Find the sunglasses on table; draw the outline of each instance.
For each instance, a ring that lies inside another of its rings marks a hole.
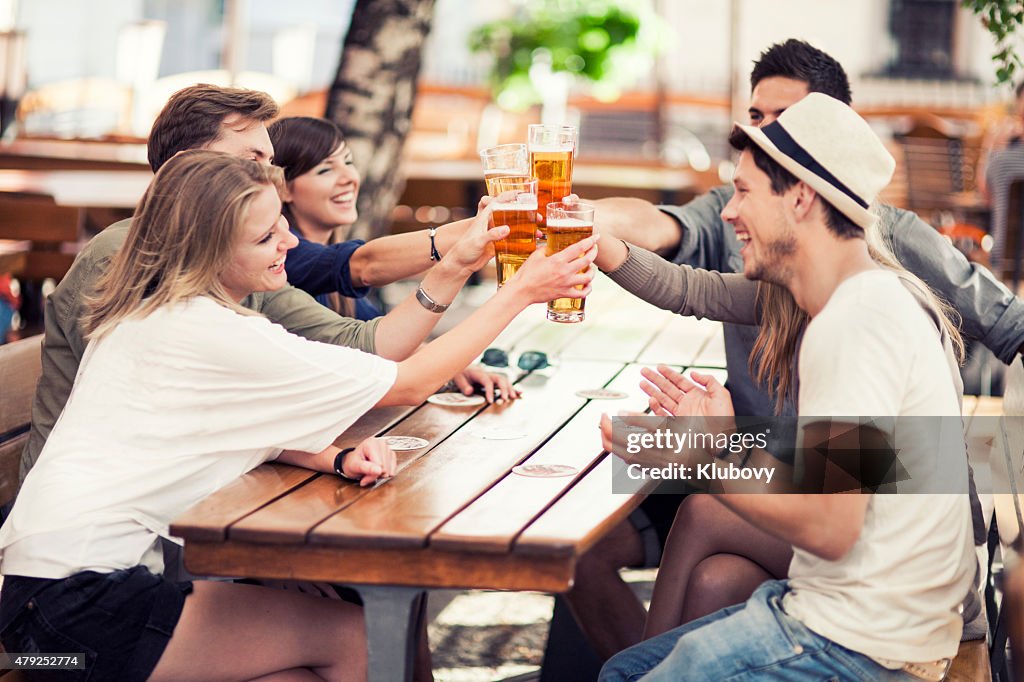
[[[543,351],[524,351],[519,356],[515,365],[521,370],[528,372],[544,369],[551,366],[548,356]],[[501,368],[508,368],[510,359],[508,352],[502,349],[494,348],[487,348],[481,358],[482,364],[492,367]]]

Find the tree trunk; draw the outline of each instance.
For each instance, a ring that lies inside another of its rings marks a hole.
[[[397,173],[402,150],[410,127],[423,46],[431,26],[434,0],[357,0],[337,72],[328,94],[326,117],[336,121],[345,132],[346,140],[363,179],[357,205],[360,217],[346,237],[368,239],[387,233],[390,226],[390,215],[404,188],[404,179]]]

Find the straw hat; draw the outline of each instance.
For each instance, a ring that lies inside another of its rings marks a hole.
[[[862,228],[870,227],[875,218],[868,208],[892,177],[896,162],[865,120],[842,102],[821,93],[811,93],[784,111],[777,120],[763,127],[736,124],[753,142],[783,167],[811,187],[825,200]]]

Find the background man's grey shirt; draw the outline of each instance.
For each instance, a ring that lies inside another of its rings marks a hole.
[[[22,454],[19,474],[22,481],[40,455],[46,440],[68,399],[86,344],[80,324],[85,311],[86,297],[94,295],[97,281],[126,240],[131,219],[114,224],[92,239],[78,256],[72,267],[46,301],[45,314],[45,333],[42,350],[42,372],[33,403],[30,437]],[[365,322],[339,316],[317,302],[304,292],[288,286],[279,291],[253,294],[242,301],[242,305],[260,313],[292,332],[312,340],[353,347],[371,353],[375,351],[375,335],[378,319]]]
[[[1024,342],[1024,305],[985,268],[971,263],[935,230],[911,212],[885,205],[878,205],[879,229],[901,264],[928,284],[933,290],[958,311],[962,319],[961,330],[966,337],[979,340],[1006,364],[1011,362]],[[723,272],[742,272],[743,262],[739,252],[741,246],[731,225],[721,220],[720,213],[735,191],[731,186],[720,186],[682,206],[658,206],[661,210],[678,221],[683,229],[678,251],[670,258],[674,263]],[[737,414],[768,415],[774,413],[774,402],[766,389],[757,385],[750,376],[748,362],[758,328],[726,322],[724,333],[729,376],[728,387],[732,394]]]

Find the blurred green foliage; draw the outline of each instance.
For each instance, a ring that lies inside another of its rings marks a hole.
[[[529,74],[536,53],[541,50],[549,60],[552,72],[566,72],[599,84],[616,78],[620,59],[634,53],[653,50],[653,43],[645,47],[638,44],[641,27],[641,15],[626,8],[622,4],[605,0],[531,0],[518,9],[512,17],[484,24],[470,33],[469,44],[471,51],[488,53],[494,58],[489,79],[495,99],[501,104],[510,108],[521,108],[540,101]]]
[[[1016,49],[1020,40],[1016,32],[1024,21],[1024,4],[1015,0],[963,0],[962,5],[978,15],[983,26],[991,33],[996,44],[996,50],[992,57],[996,67],[996,83],[1014,83],[1016,74],[1024,68],[1024,64]]]

